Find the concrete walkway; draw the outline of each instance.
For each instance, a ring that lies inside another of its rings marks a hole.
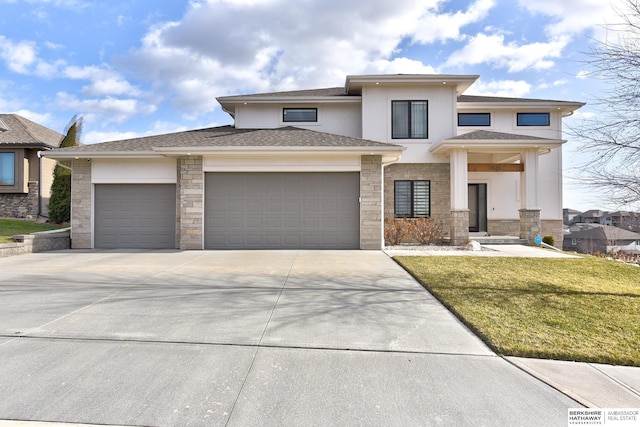
[[[268,426],[329,425],[392,425],[520,426],[567,425],[567,410],[581,405],[492,352],[389,257],[380,251],[64,251],[0,258],[0,419],[15,421],[157,426],[173,425]]]
[[[522,245],[496,244],[498,245],[482,245],[483,250],[474,251],[470,250],[451,250],[445,247],[416,247],[404,249],[393,248],[384,250],[390,257],[397,256],[463,256],[486,257],[520,257],[543,258],[579,258],[579,256],[568,254],[563,252]]]

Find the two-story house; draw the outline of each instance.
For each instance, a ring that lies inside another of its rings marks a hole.
[[[562,244],[562,118],[584,105],[576,102],[470,96],[463,94],[479,77],[473,75],[348,75],[344,87],[219,97],[217,102],[234,118],[234,125],[60,149],[46,154],[49,158],[73,160],[72,217],[72,240],[74,248],[109,247],[156,247],[190,249],[283,248],[345,248],[378,249],[383,246],[383,219],[397,217],[432,217],[441,223],[453,246],[467,243],[470,232],[520,236],[531,241],[538,235],[551,234]]]

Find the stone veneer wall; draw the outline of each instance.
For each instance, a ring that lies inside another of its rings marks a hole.
[[[542,236],[542,232],[540,216],[540,209],[519,209],[520,217],[520,238],[528,240],[530,245],[535,244],[535,236]]]
[[[0,244],[0,257],[42,252],[56,250],[70,249],[70,239],[68,231],[61,232],[48,233],[40,233],[25,235],[18,235],[14,236],[15,243]]]
[[[431,215],[441,226],[446,235],[450,235],[451,219],[450,167],[449,163],[417,164],[401,163],[387,166],[384,171],[384,198],[385,202],[384,211],[385,219],[390,219],[394,218],[394,181],[399,180],[430,180]]]
[[[363,155],[361,159],[360,186],[360,249],[370,249],[372,250],[381,249],[383,245],[382,224],[383,226],[382,209],[382,167],[381,156],[377,155]]]
[[[488,234],[496,236],[520,236],[520,220],[488,220]],[[554,237],[555,243],[554,247],[562,248],[563,238],[564,240],[563,227],[563,220],[541,220],[542,229],[541,236],[550,235]]]
[[[487,219],[487,231],[490,235],[495,236],[512,236],[519,237],[520,233],[520,220],[516,219]]]
[[[555,240],[554,246],[562,250],[564,237],[563,226],[563,220],[541,220],[542,228],[542,236],[548,235],[552,235]]]
[[[204,249],[203,232],[204,200],[204,187],[203,156],[184,156],[178,158],[177,165],[177,214],[176,239],[179,244],[179,248],[185,250],[200,249]]]
[[[4,217],[21,218],[37,217],[39,214],[39,185],[38,181],[28,181],[28,193],[12,193],[0,194],[0,216]]]
[[[75,249],[83,249],[92,247],[92,193],[91,170],[91,162],[86,159],[80,159],[72,161],[72,183],[71,206],[71,246]]]

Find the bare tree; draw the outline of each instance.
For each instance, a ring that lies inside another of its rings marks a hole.
[[[613,203],[623,206],[640,205],[640,0],[621,0],[621,6],[616,10],[620,22],[606,26],[607,36],[605,41],[595,41],[587,63],[591,71],[590,75],[604,80],[609,88],[605,95],[596,100],[601,112],[593,119],[586,120],[580,125],[570,130],[594,160],[583,168],[582,181],[599,189]]]

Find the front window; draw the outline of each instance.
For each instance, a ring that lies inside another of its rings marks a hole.
[[[15,153],[11,152],[0,153],[0,186],[15,186]]]
[[[517,126],[550,126],[550,113],[517,113]]]
[[[394,182],[394,213],[396,217],[410,218],[421,217],[430,217],[430,181],[426,180],[413,181],[405,180],[399,180]]]
[[[317,122],[317,108],[283,108],[283,122]]]
[[[392,101],[392,139],[428,139],[428,101],[423,100],[421,101]]]
[[[490,113],[458,113],[458,126],[490,126],[491,122]]]

